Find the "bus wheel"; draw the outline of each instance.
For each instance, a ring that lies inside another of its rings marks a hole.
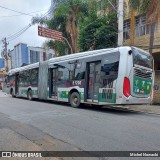
[[[78,92],[73,92],[70,97],[70,103],[72,107],[76,108],[80,107],[80,96]]]
[[[29,90],[27,94],[28,101],[29,99],[30,101],[34,98],[32,98],[32,90]]]

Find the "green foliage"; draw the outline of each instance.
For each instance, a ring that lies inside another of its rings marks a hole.
[[[81,49],[81,51],[85,51],[89,50],[100,49],[111,47],[115,47],[116,46],[117,36],[117,17],[115,13],[111,13],[106,16],[101,17],[97,19],[94,13],[90,18],[86,19],[88,20],[84,23],[86,26],[80,30],[79,41],[79,45]],[[88,21],[89,22],[92,22],[87,24],[89,25],[86,25]]]
[[[129,0],[130,7],[136,10],[140,13],[146,13],[148,8],[152,2],[151,0]]]
[[[48,27],[48,28],[62,32],[64,37],[67,39],[72,47],[72,50],[77,51],[79,47],[79,50],[83,51],[91,49],[98,49],[103,48],[112,47],[116,45],[117,35],[117,17],[115,13],[111,13],[106,16],[106,8],[112,8],[110,3],[106,0],[96,1],[98,0],[55,0],[56,4],[57,2],[57,7],[53,10],[53,14],[52,18],[48,20],[44,19],[38,19],[40,18],[35,19],[35,23],[45,23]],[[64,55],[66,50],[68,50],[70,54],[71,51],[68,45],[64,42],[53,41],[49,41],[45,44],[50,48],[54,48],[56,52],[60,55]],[[103,11],[101,15],[97,17],[97,14],[99,10]],[[111,4],[116,4],[116,0],[109,0],[113,3]],[[77,46],[77,40],[79,37],[79,46]]]
[[[60,41],[55,41],[51,40],[47,42],[46,41],[46,45],[47,47],[55,50],[55,52],[58,52],[58,56],[62,56],[66,54],[67,54],[66,51],[67,46],[66,45],[65,43]]]

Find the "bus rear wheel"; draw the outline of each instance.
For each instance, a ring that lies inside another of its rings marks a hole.
[[[30,101],[33,100],[32,94],[32,90],[29,90],[27,94],[28,101],[29,99]]]
[[[80,96],[78,92],[73,92],[70,97],[70,103],[72,107],[76,108],[80,107]]]

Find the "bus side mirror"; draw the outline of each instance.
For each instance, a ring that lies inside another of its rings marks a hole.
[[[131,55],[132,54],[132,50],[128,51],[128,54]]]

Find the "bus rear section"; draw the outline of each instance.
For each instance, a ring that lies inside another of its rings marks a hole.
[[[117,102],[119,104],[147,104],[151,103],[152,95],[153,77],[153,57],[148,53],[142,50],[138,49],[134,47],[131,47],[131,49],[128,53],[126,58],[128,62],[126,66],[124,65],[126,68],[124,73],[122,73],[121,78],[121,82],[120,82],[123,89],[121,90],[122,94],[123,95],[119,95]]]

